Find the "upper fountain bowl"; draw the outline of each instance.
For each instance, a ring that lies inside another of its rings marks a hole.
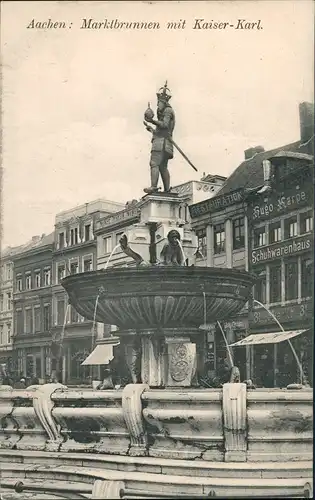
[[[232,317],[241,310],[249,298],[254,281],[254,277],[247,272],[230,269],[203,267],[146,267],[142,268],[124,268],[90,272],[72,275],[62,280],[62,284],[69,296],[69,301],[81,315],[90,320],[94,319],[96,300],[99,295],[95,319],[99,322],[116,325],[122,330],[131,329],[186,327],[199,327],[204,321],[211,322]]]

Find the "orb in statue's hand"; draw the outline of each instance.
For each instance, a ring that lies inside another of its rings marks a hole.
[[[147,121],[151,121],[153,119],[154,115],[153,109],[149,108],[145,111],[144,116],[145,120]]]

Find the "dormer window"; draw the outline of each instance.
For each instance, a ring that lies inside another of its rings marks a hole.
[[[79,240],[79,234],[78,227],[77,227],[70,229],[70,245],[72,246],[78,244]]]
[[[91,224],[87,224],[86,226],[85,224],[84,231],[84,241],[89,241],[91,238]]]
[[[62,232],[58,234],[58,248],[61,249],[65,247],[65,236],[64,232]]]

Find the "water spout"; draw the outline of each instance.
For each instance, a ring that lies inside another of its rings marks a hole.
[[[198,253],[199,254],[207,266],[207,260],[206,258],[200,250],[198,246],[194,255],[195,256],[197,257]]]
[[[61,346],[62,346],[64,338],[66,325],[68,316],[68,312],[70,307],[70,304],[69,301],[66,307],[64,318],[64,320],[61,332]]]
[[[184,263],[185,266],[185,264],[187,259],[186,258],[183,248],[182,244],[180,240],[181,239],[177,239],[178,243],[180,247]]]
[[[113,249],[109,257],[107,262],[106,262],[104,270],[107,270],[107,268],[113,255],[115,252],[120,246],[120,244],[117,244]]]
[[[296,361],[299,368],[300,374],[300,383],[303,384],[303,381],[307,381],[301,364],[296,352],[290,340],[291,339],[287,339],[288,342],[294,357]],[[285,330],[274,314],[262,303],[256,299],[253,299],[253,301],[265,309],[278,325],[280,329],[284,332],[285,332]]]
[[[92,339],[91,352],[93,351],[94,347],[96,332],[96,318],[97,310],[99,299],[100,294],[98,293],[95,304],[93,318],[92,335]]]
[[[230,346],[229,346],[227,341],[226,336],[222,327],[221,323],[218,320],[217,323],[219,327],[221,332],[226,346],[228,357],[228,358],[231,368],[235,367],[234,366],[233,356],[232,355]]]
[[[232,355],[230,346],[228,344],[224,331],[220,322],[218,320],[217,323],[219,327],[221,332],[226,346],[229,363],[231,368],[234,366],[233,356]],[[204,291],[203,293],[203,297],[204,315],[204,326],[206,327],[207,318],[206,313],[206,295]]]

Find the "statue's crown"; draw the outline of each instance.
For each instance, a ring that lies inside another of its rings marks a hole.
[[[172,96],[170,91],[168,87],[167,86],[167,81],[166,81],[163,87],[161,87],[157,93],[157,94],[158,99],[165,100],[167,103],[171,98]]]

